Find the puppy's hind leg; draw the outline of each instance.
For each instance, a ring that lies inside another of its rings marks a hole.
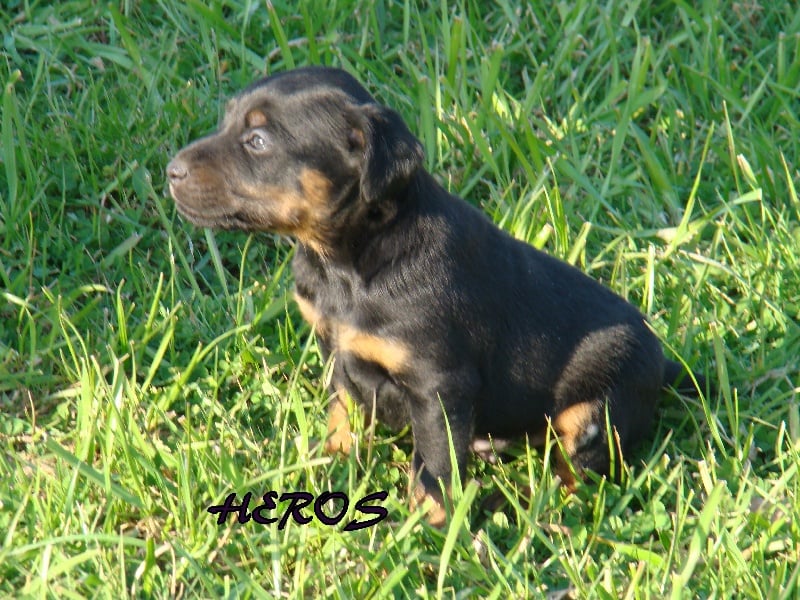
[[[553,428],[558,438],[559,445],[555,457],[557,473],[568,490],[574,491],[579,481],[587,470],[618,480],[622,474],[623,453],[631,448],[649,429],[653,417],[658,390],[635,391],[621,387],[611,391],[603,399],[575,403],[560,412],[553,420]]]

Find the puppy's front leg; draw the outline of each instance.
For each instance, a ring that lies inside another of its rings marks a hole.
[[[449,441],[451,438],[458,473],[463,478],[474,427],[474,403],[477,396],[476,386],[466,383],[471,379],[461,374],[449,374],[447,380],[462,382],[455,385],[429,387],[423,394],[415,395],[410,404],[412,430],[414,441],[414,451],[412,469],[412,481],[415,486],[412,497],[412,508],[430,499],[434,502],[426,516],[430,524],[440,527],[445,523],[446,515],[441,487],[442,482],[446,490],[450,490],[453,471]]]
[[[352,445],[352,435],[349,418],[349,408],[350,402],[344,387],[338,387],[336,393],[331,399],[329,407],[328,422],[328,435],[325,442],[324,448],[326,453],[330,455],[340,453],[345,455],[349,455]]]

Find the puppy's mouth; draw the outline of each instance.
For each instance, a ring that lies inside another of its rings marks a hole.
[[[253,229],[248,220],[239,211],[211,210],[207,208],[198,208],[197,204],[189,199],[177,194],[172,184],[170,184],[170,192],[180,215],[195,226],[207,228],[214,228],[230,230],[242,230],[247,231]]]
[[[204,185],[183,181],[178,183],[170,182],[169,189],[179,214],[189,222],[198,227],[241,231],[249,233],[258,232],[267,232],[290,236],[318,245],[321,239],[321,226],[310,227],[308,202],[297,192],[267,187],[257,190],[257,196],[253,190]]]

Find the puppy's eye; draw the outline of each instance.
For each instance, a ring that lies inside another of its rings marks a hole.
[[[267,137],[262,133],[258,131],[253,131],[244,136],[243,142],[248,149],[257,153],[262,153],[269,149],[269,143]]]

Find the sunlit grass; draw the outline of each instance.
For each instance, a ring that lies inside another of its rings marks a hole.
[[[98,597],[140,596],[601,598],[688,597],[792,598],[800,582],[798,480],[800,425],[800,201],[797,194],[800,133],[800,18],[792,3],[560,3],[368,3],[136,2],[100,3],[72,0],[56,3],[5,2],[0,10],[2,106],[0,129],[0,594],[17,596]],[[545,452],[523,448],[514,462],[472,465],[454,496],[448,529],[434,530],[406,505],[410,437],[366,428],[351,457],[334,460],[322,454],[329,369],[291,301],[291,242],[276,237],[200,231],[179,220],[165,192],[162,170],[174,150],[215,127],[227,98],[262,74],[311,63],[341,65],[356,74],[379,100],[398,109],[425,146],[428,166],[442,184],[478,206],[510,233],[580,267],[647,312],[669,355],[697,368],[716,382],[717,393],[697,399],[666,396],[652,438],[629,457],[622,483],[595,482],[567,498],[555,484]],[[389,517],[372,527],[349,533],[341,525],[217,522],[206,508],[251,491],[256,499],[269,491],[345,492],[351,501],[345,520],[356,517],[355,500],[384,489]],[[489,516],[479,506],[498,490],[507,507]]]

